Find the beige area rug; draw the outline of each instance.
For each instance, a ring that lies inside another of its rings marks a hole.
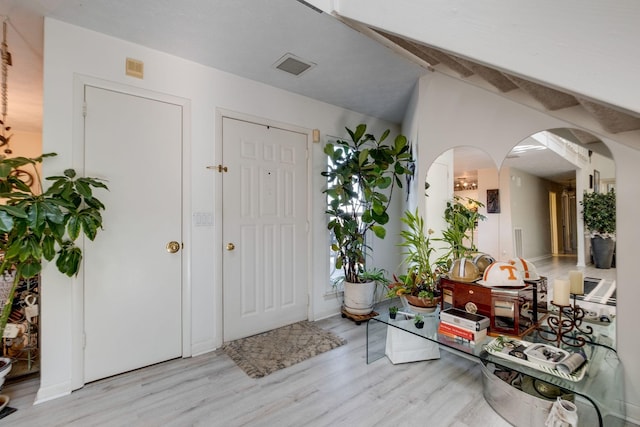
[[[230,342],[223,345],[223,350],[248,375],[253,378],[260,378],[279,370],[293,365],[307,359],[345,344],[345,340],[328,331],[321,329],[311,322],[303,321],[294,324],[256,335]]]

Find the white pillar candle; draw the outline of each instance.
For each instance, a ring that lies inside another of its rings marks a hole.
[[[569,273],[570,289],[570,293],[578,295],[584,294],[584,282],[583,273],[580,271],[570,271]]]
[[[563,279],[556,279],[554,283],[553,290],[553,303],[557,305],[564,306],[569,306],[570,284],[569,280]]]

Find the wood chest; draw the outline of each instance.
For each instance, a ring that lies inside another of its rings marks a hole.
[[[546,278],[534,281],[526,281],[526,286],[522,288],[501,288],[484,286],[477,283],[466,283],[444,278],[440,282],[442,294],[441,309],[453,307],[490,317],[490,326],[489,331],[498,334],[502,333],[517,336],[522,336],[538,324],[540,312],[546,312]]]

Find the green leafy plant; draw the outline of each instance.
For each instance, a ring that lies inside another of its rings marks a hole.
[[[439,295],[437,284],[437,278],[440,272],[436,265],[432,263],[431,259],[434,249],[431,243],[430,236],[434,230],[425,230],[424,221],[417,209],[413,212],[406,211],[401,220],[407,227],[400,232],[401,242],[398,246],[402,247],[404,257],[403,264],[407,269],[407,273],[396,278],[395,282],[389,285],[388,297],[411,295],[430,300]]]
[[[442,231],[442,237],[438,240],[448,243],[447,251],[439,258],[438,263],[443,269],[448,270],[453,260],[465,257],[468,253],[477,251],[474,241],[473,231],[476,227],[478,222],[486,219],[486,217],[478,213],[478,208],[485,205],[474,199],[455,196],[452,200],[448,201],[444,214],[444,218],[447,224],[447,229]],[[464,245],[467,240],[471,244],[468,246]]]
[[[616,197],[615,192],[612,188],[608,193],[584,192],[583,199],[580,203],[583,207],[583,217],[585,225],[592,235],[591,237],[598,235],[605,237],[614,237],[616,230]]]
[[[392,314],[397,314],[397,313],[399,309],[397,306],[390,306],[389,309],[389,313]]]
[[[378,138],[366,132],[366,124],[359,124],[355,131],[346,128],[351,140],[340,140],[326,145],[324,151],[331,161],[327,171],[321,173],[328,179],[328,188],[322,192],[327,195],[329,207],[326,211],[330,218],[327,228],[333,232],[335,240],[331,249],[336,252],[336,268],[344,271],[344,280],[354,283],[364,282],[362,275],[366,270],[365,249],[367,248],[366,237],[368,231],[372,231],[378,238],[384,238],[386,234],[385,226],[389,221],[388,208],[392,199],[392,194],[395,186],[402,187],[402,176],[411,174],[410,164],[412,160],[406,136],[398,135],[392,144],[383,144],[391,131],[387,130]]]
[[[93,241],[102,225],[101,211],[106,209],[102,202],[93,195],[93,189],[98,188],[107,190],[107,186],[99,179],[94,178],[78,177],[73,169],[68,169],[60,176],[46,177],[52,184],[43,192],[41,179],[36,165],[42,162],[44,158],[55,156],[52,152],[35,158],[18,157],[12,158],[0,157],[0,197],[5,201],[0,207],[0,251],[2,258],[0,265],[0,273],[9,273],[14,275],[14,280],[0,317],[0,331],[3,331],[11,311],[15,292],[20,280],[35,277],[41,272],[43,259],[47,261],[54,261],[57,269],[68,276],[77,275],[82,257],[82,250],[74,243],[82,234]],[[20,180],[16,171],[26,167],[32,168],[34,176],[34,189]]]
[[[433,291],[424,290],[420,290],[417,296],[424,299],[428,298],[432,299],[434,297],[433,292]]]
[[[418,324],[422,322],[423,322],[423,316],[420,314],[416,314],[414,317],[414,323]]]
[[[373,269],[363,271],[360,275],[361,279],[368,282],[373,281],[380,284],[385,284],[389,282],[386,276],[386,271],[382,269],[376,268],[371,268]]]

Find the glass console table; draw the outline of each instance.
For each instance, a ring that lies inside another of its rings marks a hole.
[[[439,321],[439,311],[429,314],[423,314],[425,325],[423,329],[416,328],[413,323],[389,319],[387,303],[375,308],[380,314],[366,323],[367,342],[366,351],[367,363],[371,363],[385,356],[386,338],[388,328],[395,328],[438,344],[439,349],[485,364],[490,363],[527,375],[535,380],[558,387],[566,393],[572,393],[585,399],[593,406],[599,426],[624,426],[624,389],[622,365],[617,356],[613,339],[610,335],[615,335],[615,325],[608,326],[614,329],[612,334],[604,327],[594,329],[594,343],[588,343],[582,348],[589,359],[584,377],[580,381],[574,382],[492,354],[485,350],[485,345],[496,337],[488,336],[479,343],[474,344],[464,343],[437,333],[437,328]],[[535,331],[519,339],[524,341],[550,343],[541,339]],[[576,347],[563,347],[569,351],[576,351]],[[398,314],[398,318],[407,319],[406,315]]]

